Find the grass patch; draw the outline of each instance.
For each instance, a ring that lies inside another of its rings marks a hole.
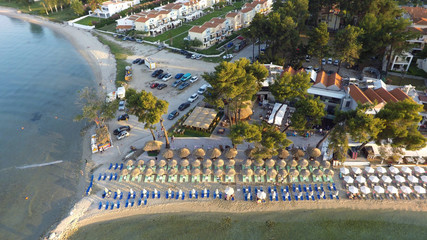
[[[78,24],[90,26],[93,26],[92,22],[94,21],[97,22],[101,19],[97,17],[93,17],[89,16],[87,17],[82,19],[74,23]]]
[[[118,44],[107,39],[100,35],[96,35],[99,41],[104,44],[108,46],[109,46],[111,53],[115,56],[116,62],[116,81],[115,79],[116,86],[120,86],[125,82],[124,78],[125,74],[125,67],[129,65],[126,61],[126,60],[129,55],[133,55],[132,51],[128,49],[123,47]]]
[[[30,5],[31,11],[30,10],[27,4],[25,4],[17,3],[16,1],[0,0],[0,6],[8,7],[17,9],[24,13],[34,15],[38,15],[48,19],[55,22],[59,22],[66,21],[77,18],[78,17],[73,11],[70,7],[66,7],[61,11],[60,7],[58,5],[58,12],[55,12],[55,9],[53,8],[54,11],[52,12],[49,11],[49,15],[46,15],[45,11],[43,7],[40,2],[34,2],[34,3]]]
[[[154,37],[145,37],[144,40],[151,41],[151,42],[162,41],[160,42],[168,40],[173,37],[175,42],[175,36],[179,35],[191,29],[193,27],[190,25],[184,24],[178,28],[172,29],[164,33]],[[181,37],[184,38],[185,36]]]
[[[418,76],[422,77],[427,78],[427,72],[426,72],[422,69],[418,68],[416,63],[416,59],[414,60],[413,60],[411,65],[410,66],[408,70],[408,73],[409,75]]]
[[[421,91],[427,89],[425,82],[423,79],[419,79],[411,78],[408,76],[404,77],[392,75],[388,75],[386,78],[387,80],[385,81],[389,84],[403,86],[401,85],[406,85],[410,84],[416,88],[416,89]]]
[[[104,26],[98,29],[101,30],[109,32],[116,33],[116,23],[111,23],[113,24],[109,24]]]

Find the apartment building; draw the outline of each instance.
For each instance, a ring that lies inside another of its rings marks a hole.
[[[95,9],[94,11],[89,11],[89,15],[98,17],[103,18],[108,18],[115,14],[120,12],[131,7],[140,3],[140,0],[122,1],[124,0],[114,0],[110,1],[107,1],[102,3],[99,9]]]

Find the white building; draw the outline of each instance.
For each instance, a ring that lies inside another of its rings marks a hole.
[[[397,71],[408,71],[409,68],[411,64],[412,60],[414,56],[410,53],[406,52],[403,52],[399,55],[394,55],[393,60],[391,65],[390,70]]]
[[[131,7],[140,3],[140,0],[131,0],[127,1],[117,0],[113,0],[111,1],[107,1],[102,3],[99,9],[94,10],[93,12],[89,10],[89,15],[90,15],[102,18],[108,18],[115,14],[120,12]]]

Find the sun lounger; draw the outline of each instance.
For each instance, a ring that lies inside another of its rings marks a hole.
[[[269,186],[268,189],[268,193],[271,193],[271,186]]]
[[[174,199],[174,195],[175,195],[174,191],[172,191],[170,197],[172,199]]]
[[[320,184],[320,188],[322,192],[324,191],[323,184]]]
[[[305,196],[306,194],[306,200],[309,200],[309,196],[307,192],[306,192]]]
[[[102,178],[102,174],[100,172],[98,179],[99,182]]]
[[[147,199],[144,199],[144,205],[147,205]]]
[[[337,191],[335,183],[332,183],[332,187],[334,191]]]
[[[117,192],[114,192],[113,200],[114,199],[118,198],[117,197]]]
[[[311,197],[312,201],[315,201],[315,198],[313,194]]]
[[[120,200],[119,202],[118,200],[116,205],[119,210],[120,207]]]
[[[219,192],[219,199],[222,199],[222,192]]]
[[[142,199],[139,199],[137,205],[140,206],[141,206],[142,202]]]
[[[185,198],[185,192],[182,192],[181,200],[184,200]]]
[[[298,201],[299,200],[298,195],[295,195],[295,200]]]
[[[107,174],[105,172],[102,178],[102,180],[106,180],[107,176]]]
[[[110,163],[108,170],[111,170],[113,166],[113,165],[114,164]]]
[[[248,198],[247,194],[244,194],[244,200],[247,201],[248,201]]]
[[[217,197],[216,191],[215,193],[214,191],[213,199],[216,199]]]
[[[132,208],[134,205],[135,201],[131,201],[131,204],[130,204]]]
[[[299,192],[302,192],[302,188],[300,184],[299,183],[298,188]]]
[[[177,191],[175,198],[177,201],[179,198],[180,197],[178,192]]]
[[[193,195],[192,191],[189,191],[189,198],[192,199]]]
[[[313,190],[312,189],[312,185],[310,184],[308,185],[308,189],[311,193]]]
[[[123,197],[123,192],[121,192],[119,196],[119,200],[121,200]]]
[[[336,194],[336,199],[339,200],[339,196],[337,195]]]
[[[167,190],[165,193],[166,199],[169,199],[169,192]]]
[[[123,168],[123,163],[121,163],[119,169],[120,170],[124,169]]]
[[[198,191],[195,191],[195,199],[198,199]]]
[[[318,192],[316,192],[318,200],[319,199],[320,200],[321,196],[320,198],[320,193]]]
[[[105,206],[105,210],[107,210],[109,207],[109,202],[107,201]]]
[[[113,210],[114,208],[114,203],[112,201],[110,205],[110,210]]]
[[[333,198],[332,194],[328,194],[330,195],[330,199],[334,199]]]
[[[98,209],[101,210],[102,206],[103,205],[101,201],[99,203]]]
[[[273,201],[272,195],[270,193],[269,197],[270,201]]]
[[[304,192],[307,192],[307,189],[306,184],[303,184],[303,188]]]
[[[154,191],[152,193],[152,198],[155,199],[156,195]]]

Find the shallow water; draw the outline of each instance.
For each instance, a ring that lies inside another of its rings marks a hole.
[[[77,91],[86,86],[94,86],[94,76],[89,66],[65,37],[45,27],[0,15],[0,133],[0,239],[36,239],[70,209],[70,202],[76,193],[76,187],[80,173],[82,147],[80,131],[84,124],[73,122],[73,118],[78,114],[80,107],[76,105]]]
[[[103,223],[99,223],[83,227],[70,238],[74,240],[87,239],[177,239],[193,240],[197,239],[326,239],[424,239],[427,234],[427,217],[425,213],[419,212],[387,211],[367,211],[340,209],[334,210],[301,210],[277,212],[234,214],[224,213],[189,213],[144,215]]]

